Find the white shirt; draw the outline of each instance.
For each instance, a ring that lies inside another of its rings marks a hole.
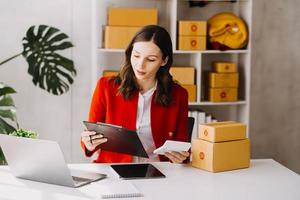
[[[153,154],[153,152],[156,148],[152,135],[151,124],[151,105],[153,94],[156,89],[156,85],[143,94],[139,93],[138,104],[137,114],[136,127],[137,132],[140,139],[149,157],[149,159],[144,158],[140,157],[134,157],[134,162],[138,162],[159,161],[159,157],[155,154]]]

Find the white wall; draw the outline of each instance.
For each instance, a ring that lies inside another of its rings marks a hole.
[[[22,51],[22,45],[21,41],[25,34],[28,28],[32,25],[44,24],[56,27],[70,36],[75,46],[73,49],[65,51],[64,55],[74,60],[76,69],[78,74],[71,90],[67,93],[61,96],[54,96],[39,88],[34,86],[31,80],[31,76],[27,74],[28,65],[23,57],[21,56],[1,66],[0,67],[0,81],[4,82],[17,90],[17,94],[13,95],[17,108],[17,117],[21,128],[35,131],[39,133],[38,137],[58,141],[61,146],[66,158],[67,162],[78,162],[84,160],[79,143],[79,136],[80,132],[83,128],[82,121],[86,119],[89,105],[91,87],[89,81],[90,77],[90,17],[90,1],[82,0],[26,0],[22,1],[18,0],[0,0],[0,61],[5,59]]]
[[[255,0],[253,6],[253,38],[252,46],[253,51],[252,55],[251,92],[251,101],[250,134],[252,145],[252,157],[257,158],[272,158],[296,172],[300,174],[300,94],[300,19],[300,1],[296,0]]]

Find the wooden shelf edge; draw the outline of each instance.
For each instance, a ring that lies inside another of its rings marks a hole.
[[[219,106],[234,105],[246,105],[247,103],[246,101],[242,101],[230,102],[221,102],[215,103],[217,102],[202,101],[204,102],[189,102],[189,106]]]

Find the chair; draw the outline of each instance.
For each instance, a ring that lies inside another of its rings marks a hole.
[[[191,142],[191,139],[194,125],[195,119],[192,117],[188,117],[188,142]]]

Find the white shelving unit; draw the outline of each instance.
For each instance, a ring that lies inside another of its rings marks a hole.
[[[250,87],[250,79],[251,65],[250,61],[251,55],[251,37],[249,37],[249,43],[246,49],[240,50],[219,51],[217,50],[193,51],[186,51],[176,50],[177,38],[177,20],[207,20],[214,15],[220,12],[229,11],[234,13],[245,20],[248,26],[249,33],[251,33],[252,4],[252,0],[239,0],[233,3],[228,0],[218,1],[220,0],[210,1],[205,7],[189,7],[189,2],[186,0],[93,0],[93,8],[92,19],[93,27],[92,31],[93,45],[92,49],[93,55],[93,80],[94,86],[104,70],[108,69],[113,70],[119,70],[124,58],[124,49],[104,49],[102,43],[102,34],[103,26],[107,24],[107,7],[123,7],[152,8],[154,7],[158,9],[158,24],[164,27],[169,31],[173,43],[174,59],[173,66],[192,66],[196,68],[197,100],[188,104],[190,108],[199,108],[210,113],[219,120],[234,120],[243,122],[249,125]],[[212,70],[212,61],[227,61],[236,62],[238,66],[239,77],[240,81],[239,86],[239,101],[235,102],[214,103],[204,100],[203,79],[204,72]]]

